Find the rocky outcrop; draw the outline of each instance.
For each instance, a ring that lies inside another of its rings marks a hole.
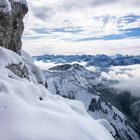
[[[28,10],[27,6],[19,2],[16,2],[12,0],[10,0],[11,8],[10,12],[6,13],[4,12],[0,12],[0,46],[1,46],[5,48],[9,49],[19,54],[20,54],[20,50],[22,45],[21,38],[24,28],[23,19],[25,15],[28,11]]]
[[[31,57],[24,53],[24,55],[22,54],[21,49],[22,43],[21,38],[24,28],[23,19],[26,14],[28,11],[26,0],[18,0],[18,2],[15,1],[17,0],[0,0],[0,46],[4,48],[0,48],[1,58],[0,56],[1,62],[3,58],[4,63],[10,56],[10,58],[9,60],[13,59],[15,60],[5,65],[7,69],[8,69],[15,75],[21,78],[24,78],[37,84],[38,82],[46,87],[47,87],[47,82],[46,82],[41,70],[36,66],[34,64]],[[21,58],[19,57],[24,57],[23,61],[19,59]],[[18,60],[20,60],[20,62],[18,63],[14,63]],[[13,51],[13,52],[5,50],[9,49]],[[14,76],[12,75],[8,76],[12,78]],[[8,53],[5,52],[10,52]],[[14,54],[17,53],[16,55]],[[26,61],[25,59],[26,57]]]
[[[29,80],[29,76],[27,67],[24,65],[22,69],[19,64],[12,64],[6,67],[16,75],[21,78],[25,78]]]

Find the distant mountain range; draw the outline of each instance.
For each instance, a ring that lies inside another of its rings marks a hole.
[[[131,65],[136,64],[140,64],[140,55],[134,56],[122,55],[118,54],[113,56],[108,56],[103,54],[93,55],[52,55],[44,54],[46,55],[37,56],[33,56],[33,60],[34,59],[38,61],[48,62],[46,61],[52,62],[50,61],[57,63],[64,63],[81,62],[86,62],[86,66],[94,66],[101,67],[118,66]]]
[[[139,128],[139,119],[138,112],[140,102],[140,98],[133,97],[130,90],[119,91],[112,86],[120,82],[120,79],[117,79],[116,76],[122,78],[125,74],[131,77],[133,77],[130,72],[131,70],[128,65],[140,64],[140,55],[136,56],[121,55],[119,54],[112,56],[108,56],[103,54],[101,55],[67,55],[69,56],[63,55],[49,55],[35,56],[33,57],[35,61],[42,61],[41,64],[46,65],[53,63],[52,67],[44,69],[44,73],[48,86],[49,91],[54,94],[60,95],[66,98],[78,100],[84,102],[87,111],[93,118],[97,119],[101,119],[105,118],[113,127],[116,131],[115,140],[139,140],[140,133]],[[113,66],[123,66],[123,70],[117,69],[113,69]],[[113,78],[108,78],[108,76],[113,76]],[[127,70],[128,74],[123,71]]]

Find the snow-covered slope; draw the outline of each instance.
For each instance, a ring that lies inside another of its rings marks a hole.
[[[86,104],[86,109],[89,113],[94,119],[104,119],[104,118],[109,121],[116,130],[117,132],[115,136],[116,140],[139,140],[139,136],[138,135],[134,129],[135,129],[131,124],[127,117],[121,112],[123,112],[121,106],[117,100],[117,94],[113,93],[112,89],[106,88],[106,86],[101,83],[98,73],[89,71],[83,67],[77,64],[71,65],[67,64],[65,65],[57,66],[52,68],[47,71],[44,71],[48,84],[48,89],[54,94],[58,94],[64,97],[70,98],[82,101]]]
[[[43,85],[36,82],[38,77],[32,71],[32,63],[30,59],[27,54],[23,53],[24,60],[19,56],[13,52],[4,48],[0,48],[0,140],[113,140],[112,136],[107,130],[114,132],[113,128],[104,120],[97,121],[88,115],[82,102],[66,99],[58,95],[54,95],[49,92]],[[19,77],[16,75],[17,71],[14,73],[9,69],[8,65],[19,65],[20,70],[26,66],[28,72],[28,77]]]

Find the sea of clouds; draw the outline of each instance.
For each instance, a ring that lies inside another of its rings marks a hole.
[[[131,92],[132,95],[136,97],[140,97],[140,65],[130,65],[128,66],[117,66],[109,68],[109,71],[107,72],[103,72],[101,73],[101,77],[107,80],[111,80],[118,81],[118,83],[112,86],[115,88],[120,91],[127,91]]]

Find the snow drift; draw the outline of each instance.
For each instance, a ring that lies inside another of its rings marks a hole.
[[[111,135],[103,125],[97,121],[93,119],[88,115],[82,102],[65,99],[57,95],[52,95],[43,85],[33,81],[29,79],[24,78],[24,79],[17,76],[9,70],[9,69],[5,67],[11,64],[15,64],[23,66],[26,65],[29,71],[29,76],[36,78],[32,72],[30,68],[32,61],[26,61],[26,64],[23,59],[12,51],[0,47],[0,139],[3,140],[63,140],[113,140]]]

